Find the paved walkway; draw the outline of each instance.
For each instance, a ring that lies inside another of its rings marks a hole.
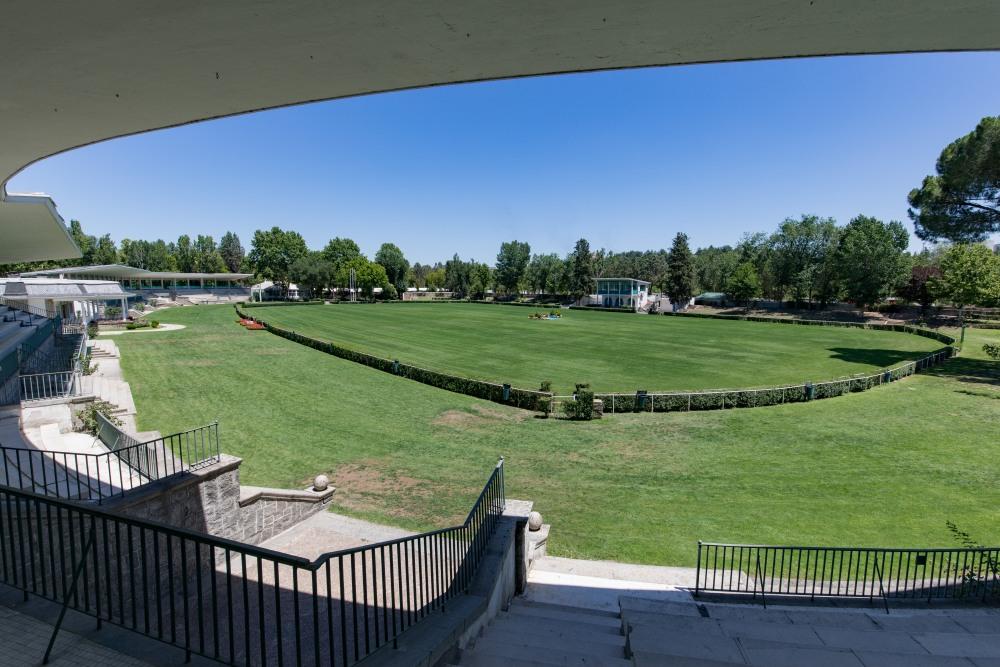
[[[0,605],[0,667],[23,667],[40,664],[52,632],[52,626],[39,620]],[[92,667],[98,665],[108,667],[147,667],[146,663],[90,641],[74,633],[62,630],[57,638],[49,665],[53,667]]]
[[[186,328],[186,325],[162,323],[157,328],[146,327],[129,330],[127,329],[118,330],[102,331],[98,334],[101,336],[114,336],[126,334],[171,331],[180,330]]]

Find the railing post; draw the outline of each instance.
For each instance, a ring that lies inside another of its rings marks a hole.
[[[41,664],[48,664],[53,646],[59,632],[69,605],[77,589],[80,575],[84,567],[91,545],[96,549],[95,540],[95,528],[92,520],[87,543],[81,550],[80,560],[76,565],[70,589],[66,592],[64,601],[59,614]]]
[[[698,597],[700,592],[700,572],[702,549],[702,542],[700,539],[697,544],[696,574],[696,583],[694,595],[696,597]]]

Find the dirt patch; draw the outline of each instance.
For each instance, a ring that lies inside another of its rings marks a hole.
[[[522,410],[506,410],[477,405],[472,407],[472,412],[461,410],[448,410],[438,415],[433,421],[433,425],[466,429],[483,428],[500,423],[517,423],[525,421],[532,413]]]
[[[432,491],[426,481],[408,476],[386,472],[384,461],[371,460],[340,466],[331,476],[331,482],[336,488],[335,500],[337,505],[351,510],[368,511],[376,509],[390,516],[417,519],[423,518],[422,513],[414,508],[423,505],[413,500],[432,496]]]

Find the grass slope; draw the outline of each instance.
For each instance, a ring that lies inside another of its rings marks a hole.
[[[549,549],[557,555],[674,565],[693,565],[696,540],[839,545],[952,545],[944,521],[953,520],[983,543],[1000,543],[997,419],[1000,415],[1000,364],[982,358],[982,342],[1000,339],[1000,332],[969,332],[965,354],[934,372],[868,392],[813,403],[719,412],[621,415],[589,423],[534,419],[530,414],[411,382],[308,349],[264,332],[248,332],[234,324],[233,308],[207,306],[161,312],[157,319],[187,325],[182,331],[117,336],[123,367],[137,401],[141,427],[171,432],[220,418],[223,450],[244,457],[244,484],[302,487],[318,472],[330,472],[338,489],[333,502],[337,510],[412,528],[443,527],[463,517],[498,455],[506,455],[509,497],[531,498],[553,528]],[[812,334],[812,328],[774,326],[774,330]]]
[[[255,310],[253,314],[277,325],[352,348],[436,370],[535,389],[543,379],[552,380],[555,391],[568,393],[576,382],[590,382],[597,391],[676,390],[736,388],[829,379],[899,363],[943,346],[935,341],[908,334],[835,327],[795,327],[779,324],[663,317],[565,310],[561,320],[530,321],[531,308],[462,304],[357,304],[330,306],[277,307]]]

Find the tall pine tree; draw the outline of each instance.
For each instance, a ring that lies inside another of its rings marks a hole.
[[[675,237],[668,255],[667,264],[666,291],[675,309],[683,309],[694,294],[695,288],[695,273],[694,258],[689,246],[687,234],[678,233]]]

